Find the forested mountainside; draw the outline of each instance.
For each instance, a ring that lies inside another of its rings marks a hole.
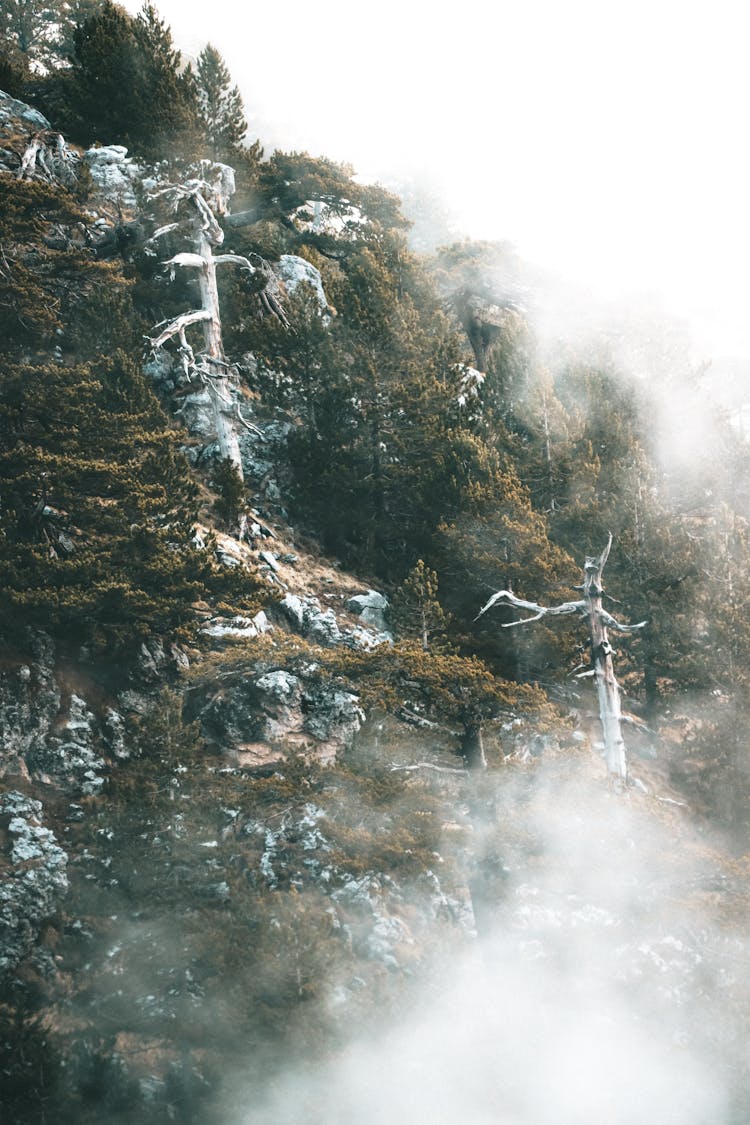
[[[0,1102],[6,1122],[159,1122],[486,1121],[746,1122],[748,1109],[747,1035],[747,694],[749,661],[748,444],[701,369],[621,363],[605,340],[595,361],[567,337],[539,339],[538,280],[507,245],[462,241],[419,255],[398,197],[328,160],[247,143],[242,101],[220,54],[210,45],[187,67],[153,5],[133,17],[108,0],[41,4],[2,0],[0,70],[0,638]],[[646,624],[617,636],[614,660],[624,699],[628,778],[608,779],[581,592],[585,559],[597,559],[612,536],[604,603],[608,622]]]

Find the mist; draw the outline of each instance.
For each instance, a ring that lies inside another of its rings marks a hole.
[[[707,10],[676,4],[631,4],[625,12],[583,0],[563,8],[547,0],[520,5],[504,2],[489,9],[474,0],[458,9],[384,3],[374,16],[333,0],[312,9],[295,0],[283,9],[240,10],[228,0],[212,4],[210,22],[198,0],[162,0],[158,7],[182,49],[195,56],[209,38],[222,53],[243,93],[252,139],[258,136],[266,148],[301,149],[351,163],[363,178],[392,182],[411,180],[441,197],[467,236],[511,241],[524,258],[588,289],[593,299],[644,300],[687,322],[701,352],[709,358],[750,354],[750,333],[744,313],[744,275],[750,247],[746,208],[750,174],[742,140],[749,93],[740,8],[724,0]],[[126,7],[135,12],[141,0],[127,0]]]
[[[616,795],[590,777],[577,779],[552,765],[528,775],[495,780],[475,822],[474,854],[501,853],[506,887],[462,952],[432,966],[421,985],[410,984],[413,1002],[404,1018],[367,1029],[351,1026],[352,1042],[330,1061],[307,1066],[291,1060],[265,1091],[247,1091],[245,1109],[231,1125],[288,1125],[300,1121],[381,1125],[395,1121],[513,1125],[641,1125],[649,1120],[678,1125],[718,1125],[746,1120],[747,1096],[741,1032],[750,976],[743,938],[708,905],[710,888],[724,879],[711,845],[678,809],[655,798]]]

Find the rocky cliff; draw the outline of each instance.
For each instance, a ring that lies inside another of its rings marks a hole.
[[[205,288],[170,276],[188,268],[208,272],[205,256],[174,242],[161,272],[159,240],[211,228],[216,251],[222,240],[215,186],[231,182],[230,169],[207,162],[180,171],[132,160],[124,146],[71,147],[35,109],[0,94],[0,167],[16,182],[86,188],[84,220],[44,232],[48,244],[157,284],[169,316],[148,330],[144,372],[176,427],[170,434],[197,495],[190,547],[217,583],[185,582],[191,600],[176,629],[148,632],[129,648],[27,624],[4,637],[0,686],[0,1072],[14,1080],[33,1071],[38,1120],[136,1122],[400,1121],[412,1117],[409,1090],[436,1121],[485,1120],[470,1098],[442,1095],[446,1074],[459,1068],[483,1089],[489,1073],[496,1116],[536,1124],[549,1118],[515,1094],[516,1072],[534,1065],[534,1042],[561,1106],[569,1079],[594,1059],[618,1090],[623,1053],[633,1074],[646,1073],[660,1119],[669,1119],[669,1098],[632,1031],[644,1026],[673,1084],[681,1061],[709,1060],[713,1080],[702,1120],[723,1120],[718,1078],[734,1072],[732,1120],[744,1120],[741,1028],[750,991],[744,970],[747,869],[693,826],[687,802],[669,784],[668,761],[643,723],[632,737],[635,785],[617,795],[604,783],[593,717],[575,689],[558,685],[556,705],[532,708],[532,694],[505,697],[484,665],[455,655],[426,588],[419,592],[417,642],[402,652],[389,594],[375,579],[346,571],[290,514],[290,458],[299,418],[251,388],[258,358],[249,350],[232,364],[216,351],[207,365],[197,333],[209,316]],[[239,267],[256,311],[288,329],[285,306],[301,293],[325,332],[335,314],[319,268],[294,253],[271,259],[209,251],[214,263]],[[457,412],[479,399],[489,348],[517,306],[466,291],[460,311],[481,371],[457,363]],[[85,541],[67,513],[48,505],[42,489],[35,508],[46,558],[73,557]],[[222,442],[238,449],[241,498],[234,511],[219,487]],[[459,748],[482,719],[488,771],[469,770]],[[62,374],[76,363],[62,334],[49,363]],[[637,1120],[617,1113],[603,1092],[594,1105],[596,1120]],[[178,531],[156,513],[166,564]],[[361,1035],[381,1070],[349,1058]],[[168,198],[175,204],[164,224],[142,201]],[[581,1001],[584,1031],[564,1053]],[[13,1121],[23,1120],[23,1095],[14,1087]],[[472,1002],[468,1021],[459,999],[464,984]],[[94,496],[103,520],[113,499]],[[562,1016],[544,1016],[561,993]],[[487,1044],[505,1045],[497,1067]],[[352,235],[339,215],[332,229]],[[353,1072],[359,1094],[347,1101]]]

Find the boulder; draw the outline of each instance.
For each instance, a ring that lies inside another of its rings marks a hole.
[[[360,617],[363,622],[382,633],[387,635],[388,639],[392,641],[385,615],[389,604],[385,596],[371,589],[365,593],[353,596],[347,602],[347,609],[352,613]]]
[[[264,611],[260,611],[252,618],[237,616],[230,618],[214,618],[201,628],[200,632],[205,636],[221,639],[227,637],[241,639],[252,639],[271,631],[272,627]]]
[[[324,290],[320,271],[305,259],[294,255],[282,255],[278,263],[274,264],[274,271],[288,293],[292,296],[302,286],[307,286],[315,295],[320,313],[326,315],[330,313],[330,308]]]
[[[27,763],[33,775],[47,782],[52,782],[85,795],[96,795],[105,783],[102,774],[105,764],[99,752],[100,738],[97,722],[83,699],[74,693],[70,698],[67,715],[57,719],[55,733],[48,736],[44,743],[34,748],[27,756]]]
[[[51,129],[51,125],[40,111],[0,90],[0,124],[5,125],[17,121],[21,122],[35,131]]]
[[[31,638],[34,660],[29,664],[25,663],[0,671],[0,778],[9,777],[28,778],[29,763],[45,746],[54,729],[61,705],[61,693],[54,676],[54,646],[47,636],[38,632]]]
[[[343,646],[356,649],[369,649],[379,644],[393,641],[391,635],[385,631],[374,633],[368,629],[357,626],[350,628],[340,625],[333,609],[329,608],[324,610],[317,599],[311,595],[299,596],[289,592],[278,604],[278,609],[294,630],[307,639],[324,647]],[[381,598],[384,605],[388,602],[380,595],[375,594],[374,598]],[[373,609],[376,620],[382,619],[382,609],[379,618]]]

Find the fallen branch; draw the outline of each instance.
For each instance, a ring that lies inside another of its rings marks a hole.
[[[426,769],[441,773],[456,774],[465,776],[468,771],[464,768],[458,768],[442,767],[426,762],[422,762],[410,765],[390,765],[390,772],[412,772],[421,769]]]

